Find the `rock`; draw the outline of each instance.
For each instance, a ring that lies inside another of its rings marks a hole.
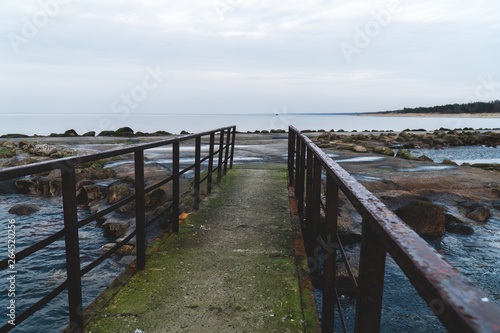
[[[470,235],[474,233],[474,229],[471,226],[459,223],[455,223],[451,224],[447,224],[444,229],[448,232],[453,233],[465,235]]]
[[[40,210],[39,206],[35,204],[17,204],[10,208],[8,212],[11,214],[20,215],[29,215],[34,213]]]
[[[110,130],[106,130],[101,132],[97,135],[100,136],[113,136],[115,135],[115,131]]]
[[[458,164],[448,159],[445,159],[440,163],[446,165],[458,166]]]
[[[12,141],[7,141],[3,143],[2,146],[2,147],[7,148],[15,148],[18,146]]]
[[[466,224],[468,223],[457,214],[455,214],[445,213],[445,225],[452,224],[460,223],[462,224]]]
[[[425,155],[420,155],[422,156],[418,157],[418,160],[422,161],[433,162],[433,160]]]
[[[94,132],[96,131],[90,131],[85,133],[81,136],[88,137],[94,137],[96,133]]]
[[[133,192],[130,186],[126,184],[119,184],[115,185],[110,185],[110,186],[108,190],[108,197],[107,199],[109,204],[113,204],[123,199],[128,196],[130,196]]]
[[[107,192],[107,188],[106,186],[98,185],[84,185],[78,190],[77,191],[77,199],[79,203],[83,203],[88,204],[95,200],[104,199],[106,196]]]
[[[417,158],[411,154],[408,150],[402,149],[401,149],[397,152],[396,157],[400,157],[409,160],[418,160],[418,158]]]
[[[134,135],[134,131],[129,127],[122,127],[115,131],[114,135],[117,136],[132,136]]]
[[[415,200],[409,204],[398,209],[395,212],[400,218],[420,235],[423,236],[440,236],[443,234],[445,225],[445,216],[442,207],[423,200]]]
[[[52,154],[57,152],[57,148],[53,146],[46,144],[39,144],[34,147],[33,152],[35,155],[42,156],[49,156]]]
[[[66,132],[62,135],[65,137],[75,137],[79,136],[75,130],[73,129],[72,129],[65,131]]]
[[[352,149],[354,152],[363,153],[367,152],[367,149],[365,147],[358,145],[357,145],[352,148]]]
[[[0,148],[0,158],[9,158],[14,156],[15,154],[15,150],[12,148]]]
[[[471,219],[476,221],[483,222],[489,218],[490,216],[490,210],[487,206],[479,204],[476,204],[469,207],[470,212],[467,213],[466,216]]]
[[[145,207],[152,207],[159,203],[160,200],[163,195],[165,195],[165,191],[160,188],[158,188],[151,192],[147,194],[147,195],[145,198]]]
[[[115,238],[118,238],[124,236],[131,225],[133,220],[131,219],[126,219],[110,217],[110,218],[105,219],[107,220],[102,224],[102,226],[105,230],[106,234]]]
[[[377,153],[389,156],[394,156],[394,151],[391,149],[387,147],[378,146],[373,149],[373,150],[376,154]]]
[[[26,179],[20,179],[15,182],[15,185],[17,189],[17,191],[23,194],[37,194],[37,185],[34,181]]]
[[[132,245],[124,245],[118,249],[116,253],[116,254],[123,255],[131,255],[135,253],[135,247]]]
[[[83,180],[79,182],[78,182],[76,186],[76,191],[78,191],[80,189],[84,186],[89,185],[93,185],[94,183],[93,181],[89,180]]]
[[[23,141],[19,142],[19,148],[20,148],[25,151],[29,151],[34,148],[34,146],[31,142],[27,141]]]
[[[27,158],[26,158],[19,161],[16,165],[19,166],[35,163],[39,162],[41,161],[36,158],[31,157]]]

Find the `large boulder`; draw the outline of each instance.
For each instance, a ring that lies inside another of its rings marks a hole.
[[[39,206],[35,204],[16,204],[10,208],[8,212],[11,214],[20,215],[20,216],[25,215],[29,215],[34,213],[40,210]]]
[[[109,204],[113,204],[129,196],[133,193],[133,188],[130,184],[123,183],[119,184],[113,184],[109,186],[108,191],[108,195],[107,200]]]
[[[36,144],[33,150],[33,153],[38,156],[49,156],[57,152],[57,148],[51,145],[45,144],[38,144],[37,146]]]
[[[445,219],[444,210],[442,207],[423,200],[416,200],[394,211],[398,216],[421,236],[440,236],[444,233],[445,227]]]
[[[352,148],[352,149],[354,152],[363,153],[367,152],[367,150],[364,146],[358,145],[357,145]]]

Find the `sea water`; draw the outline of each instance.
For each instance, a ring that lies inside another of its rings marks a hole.
[[[290,124],[301,130],[311,129],[316,130],[337,130],[342,129],[348,131],[355,130],[359,131],[370,130],[389,130],[400,131],[406,129],[419,129],[434,130],[442,127],[451,129],[469,127],[476,129],[483,128],[500,128],[500,118],[458,118],[436,117],[384,117],[349,115],[294,114],[281,112],[274,114],[167,114],[130,114],[126,115],[89,113],[85,114],[1,114],[0,129],[0,134],[17,133],[29,135],[48,135],[52,133],[62,133],[69,129],[74,129],[80,134],[92,131],[99,133],[104,130],[114,130],[126,126],[131,128],[135,131],[154,132],[162,130],[174,133],[179,133],[183,130],[194,133],[232,125],[237,125],[237,130],[243,132],[256,130],[287,129]]]

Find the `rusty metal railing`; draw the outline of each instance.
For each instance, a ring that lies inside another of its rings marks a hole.
[[[339,211],[339,189],[346,196],[362,217],[362,235],[358,279],[349,273],[357,294],[355,322],[355,332],[363,333],[380,331],[386,253],[389,253],[433,312],[450,332],[500,332],[500,308],[452,266],[380,201],[296,128],[290,125],[288,161],[289,184],[294,190],[299,212],[304,217],[302,227],[308,255],[312,256],[314,251],[326,243],[338,242],[337,229],[337,219]],[[336,303],[345,330],[335,284],[336,266],[336,247],[329,247],[330,253],[324,258],[322,325],[322,332],[334,332],[334,313]],[[326,197],[326,203],[322,203],[322,172],[326,172],[326,184],[324,190]],[[322,207],[325,215],[325,224],[320,229],[320,216]],[[342,247],[340,246],[344,259],[347,263]]]
[[[173,198],[169,210],[165,210],[166,215],[170,211],[169,225],[174,233],[179,231],[180,177],[188,171],[194,169],[194,209],[198,208],[201,191],[211,192],[214,173],[218,184],[233,164],[236,127],[232,126],[209,131],[155,142],[136,145],[100,152],[4,169],[0,171],[0,181],[11,179],[54,170],[61,170],[63,202],[64,228],[52,235],[16,253],[16,263],[35,253],[63,237],[65,241],[67,279],[57,287],[16,317],[16,326],[7,323],[0,328],[0,332],[7,332],[16,327],[66,289],[68,290],[69,332],[83,332],[83,322],[81,277],[96,267],[136,236],[136,266],[139,270],[144,268],[146,259],[146,228],[166,216],[160,214],[152,217],[146,222],[145,205],[145,195],[171,181]],[[135,185],[135,193],[106,208],[79,221],[77,215],[76,181],[75,170],[78,164],[134,153]],[[134,231],[108,251],[82,269],[80,266],[80,256],[78,230],[93,221],[135,200],[136,210],[136,227]],[[172,175],[153,185],[145,188],[144,168],[144,150],[163,146],[172,146]],[[180,152],[180,143],[195,139],[195,163],[181,170],[179,166]],[[201,138],[209,135],[209,154],[201,159]],[[200,165],[208,159],[208,169],[205,177],[201,179]],[[8,267],[9,257],[0,261],[0,271]],[[199,185],[206,182],[206,188],[202,191]],[[215,143],[217,134],[219,138],[217,151]]]

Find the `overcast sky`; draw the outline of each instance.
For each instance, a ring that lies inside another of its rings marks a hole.
[[[205,0],[171,1],[149,0],[1,0],[0,5],[0,113],[119,113],[126,109],[134,113],[269,113],[285,108],[289,112],[361,112],[399,109],[405,107],[428,106],[477,100],[488,101],[500,98],[500,4],[498,0],[383,1],[291,0],[287,1],[241,0]]]

